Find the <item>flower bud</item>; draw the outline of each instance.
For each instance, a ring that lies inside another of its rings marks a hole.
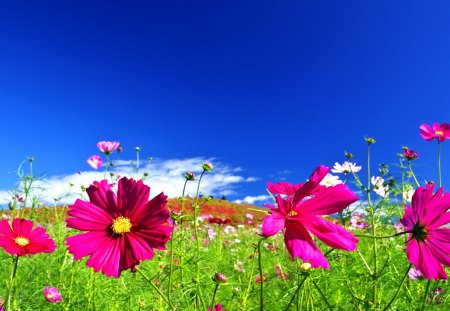
[[[138,151],[136,152],[140,151],[140,147],[136,146],[138,147],[135,147],[135,151]]]
[[[214,277],[214,281],[218,283],[223,284],[227,283],[228,280],[226,276],[222,273],[216,272],[218,273],[215,273]]]
[[[184,174],[184,177],[187,179],[185,180],[191,181],[195,179],[195,174],[192,172],[188,172]]]
[[[208,172],[212,170],[213,166],[211,163],[207,162],[207,163],[202,164],[202,167],[204,171]]]
[[[349,159],[353,158],[355,156],[351,153],[346,151],[345,154],[346,158]]]
[[[375,143],[376,141],[374,138],[370,137],[365,137],[365,141],[370,145]]]
[[[310,270],[311,268],[311,264],[308,262],[304,262],[306,263],[302,263],[300,267],[301,270],[306,272]]]

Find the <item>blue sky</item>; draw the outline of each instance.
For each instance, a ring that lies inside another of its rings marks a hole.
[[[381,162],[395,165],[402,145],[418,150],[417,173],[420,180],[436,179],[436,143],[423,141],[417,132],[421,123],[450,122],[450,3],[446,1],[229,1],[44,1],[32,3],[13,1],[3,4],[0,13],[0,104],[3,118],[0,124],[2,150],[0,164],[0,190],[13,188],[17,179],[14,171],[27,156],[35,156],[35,172],[59,178],[89,169],[86,158],[97,153],[96,142],[102,140],[118,140],[124,148],[123,160],[134,159],[134,146],[141,146],[141,158],[152,156],[157,166],[151,168],[162,174],[169,171],[161,169],[167,162],[212,159],[219,165],[215,171],[224,183],[221,191],[233,200],[265,194],[265,181],[304,181],[319,163],[331,166],[337,161],[344,162],[344,150],[354,153],[356,162],[366,167],[364,135],[378,139],[373,148],[373,166]],[[443,185],[450,183],[450,147],[446,141],[442,146]],[[225,183],[231,176],[235,182]]]

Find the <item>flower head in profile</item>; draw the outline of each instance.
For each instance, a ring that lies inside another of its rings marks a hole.
[[[96,155],[93,155],[87,159],[87,162],[92,168],[97,169],[101,167],[103,163],[102,158],[100,156]]]
[[[450,229],[444,226],[450,222],[450,193],[443,193],[443,187],[433,194],[434,185],[428,185],[425,187],[419,187],[415,192],[412,198],[411,206],[406,205],[404,216],[400,221],[405,227],[405,232],[409,233],[409,238],[406,244],[406,251],[409,261],[423,274],[426,279],[432,279],[436,280],[448,278],[443,265],[450,266]]]
[[[171,233],[173,229],[169,211],[166,208],[167,197],[161,193],[149,201],[150,188],[144,184],[141,180],[137,181],[123,177],[118,182],[117,195],[113,192],[107,180],[96,182],[86,189],[90,202],[83,201],[78,199],[70,208],[68,214],[71,218],[66,219],[67,227],[87,232],[66,238],[69,252],[73,254],[75,261],[86,256],[90,256],[86,264],[97,272],[101,270],[107,276],[119,277],[123,270],[134,268],[141,261],[153,258],[155,254],[154,249],[164,250],[166,242],[170,240]]]
[[[414,150],[407,148],[409,147],[404,147],[403,150],[403,154],[405,158],[409,161],[411,161],[417,159],[419,155],[417,154],[419,153]]]
[[[334,186],[338,184],[342,184],[342,182],[339,178],[338,176],[327,173],[320,183],[319,184],[324,186],[326,187],[330,187]]]
[[[54,251],[56,247],[55,241],[47,234],[45,229],[41,227],[33,228],[33,222],[27,219],[15,218],[12,223],[12,227],[11,228],[7,220],[0,220],[0,247],[4,248],[6,252],[12,255],[22,256],[36,254],[44,252],[45,253],[50,253]]]
[[[114,151],[119,147],[120,143],[115,141],[101,141],[97,143],[97,147],[98,147],[100,151],[107,155],[108,155]]]
[[[332,168],[331,172],[336,173],[345,173],[343,174],[351,173],[355,173],[360,171],[361,170],[361,166],[358,166],[354,163],[347,161],[345,161],[342,165],[337,162],[335,162],[333,169]]]
[[[45,298],[48,302],[60,302],[62,301],[62,297],[57,288],[49,286],[46,286],[43,292],[43,294]]]
[[[427,124],[423,124],[419,127],[420,131],[419,135],[423,136],[421,137],[428,141],[432,140],[436,138],[440,142],[442,142],[447,139],[450,138],[450,124],[446,123],[438,124],[440,123],[433,123],[431,126]]]
[[[300,257],[304,263],[309,261],[313,267],[320,267],[329,268],[328,262],[310,235],[314,235],[320,240],[331,247],[351,251],[355,250],[358,239],[341,227],[324,220],[321,216],[333,214],[342,210],[359,199],[346,185],[342,184],[326,188],[324,187],[319,189],[320,183],[330,169],[324,166],[319,166],[312,174],[307,182],[297,189],[293,195],[284,198],[280,195],[276,195],[276,206],[271,205],[267,205],[271,210],[271,215],[265,217],[262,227],[262,232],[264,236],[271,236],[284,229],[284,238],[285,244],[289,252],[292,257]]]
[[[371,182],[373,186],[373,191],[384,198],[386,197],[389,191],[389,185],[385,184],[385,182],[383,178],[378,176],[377,177],[373,176],[371,178]]]

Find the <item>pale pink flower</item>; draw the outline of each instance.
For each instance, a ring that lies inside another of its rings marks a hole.
[[[97,143],[97,147],[98,147],[100,151],[107,155],[108,155],[114,151],[119,147],[120,143],[115,141],[101,141]]]
[[[92,168],[97,169],[101,167],[103,163],[102,158],[100,156],[96,155],[93,155],[87,159],[87,162]]]
[[[43,294],[45,298],[48,302],[60,302],[62,301],[62,297],[57,288],[49,286],[46,286],[43,292]]]

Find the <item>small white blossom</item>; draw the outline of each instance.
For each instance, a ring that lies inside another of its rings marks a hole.
[[[340,178],[338,176],[332,175],[328,173],[323,179],[320,183],[320,185],[322,185],[328,187],[334,186],[338,184],[342,184],[342,181],[338,179]]]
[[[410,202],[411,202],[412,197],[415,191],[415,189],[413,189],[403,192],[403,197],[405,201]]]
[[[378,177],[372,176],[371,181],[372,185],[374,186],[373,189],[375,193],[383,197],[386,197],[389,191],[389,187],[388,185],[384,185],[384,180],[382,177],[376,176]]]
[[[335,164],[332,170],[330,170],[334,173],[343,173],[345,174],[353,172],[354,173],[358,172],[361,170],[361,166],[357,166],[356,163],[348,162],[350,161],[345,161],[342,165],[337,162],[335,162]]]

